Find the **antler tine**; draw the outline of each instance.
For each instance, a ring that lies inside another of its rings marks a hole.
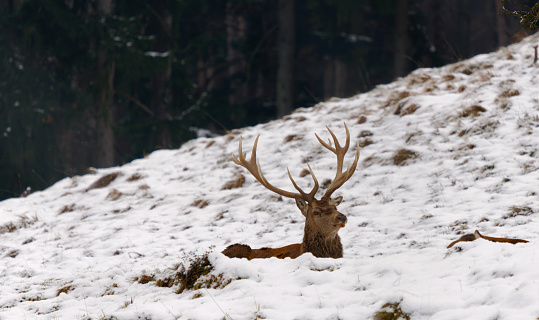
[[[346,132],[346,140],[345,145],[341,147],[335,134],[327,127],[328,130],[333,139],[335,145],[335,149],[329,145],[325,143],[316,135],[320,143],[326,148],[336,154],[337,158],[337,168],[335,177],[328,188],[326,192],[322,198],[326,200],[330,198],[333,192],[342,186],[345,182],[351,178],[354,173],[356,169],[359,158],[359,143],[357,143],[357,147],[354,161],[351,166],[348,164],[346,171],[342,172],[343,167],[344,157],[348,150],[350,145],[350,133],[345,122],[344,125]]]
[[[306,193],[296,184],[287,168],[289,177],[295,187],[300,193],[296,193],[287,191],[278,188],[269,183],[264,176],[260,167],[260,163],[256,157],[256,153],[259,135],[255,140],[251,154],[251,158],[248,162],[246,158],[246,153],[243,153],[242,146],[242,138],[241,135],[238,148],[238,156],[233,155],[233,162],[247,169],[255,179],[261,183],[266,188],[280,195],[290,198],[301,198],[308,202],[312,202],[314,200],[314,196],[318,190],[319,186],[318,182],[312,170],[309,165],[310,174],[313,178],[315,185],[309,194]]]
[[[315,132],[316,137],[323,146],[337,155],[338,165],[337,171],[338,173],[342,171],[342,165],[344,157],[349,148],[350,142],[350,137],[349,130],[345,122],[344,125],[346,132],[346,138],[345,145],[341,147],[335,134],[331,130],[327,125],[326,127],[328,131],[332,137],[335,145],[335,147],[331,147],[331,142],[328,138],[329,144],[327,144],[321,140]]]
[[[319,142],[326,148],[334,153],[336,153],[336,149],[331,146],[331,141],[332,140],[328,139],[328,143],[325,143],[315,132],[315,135]],[[331,134],[331,130],[326,126],[328,129]]]
[[[301,194],[306,201],[310,202],[314,200],[315,195],[319,188],[319,184],[317,179],[309,164],[307,164],[311,175],[315,184],[313,188],[309,194],[306,194],[296,183],[292,177],[287,167],[287,169],[288,175],[293,185]]]

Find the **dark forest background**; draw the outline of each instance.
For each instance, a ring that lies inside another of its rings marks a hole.
[[[231,129],[268,121],[292,112],[294,108],[311,106],[334,96],[345,97],[367,91],[381,83],[387,83],[419,67],[434,67],[458,61],[518,41],[528,33],[518,25],[518,19],[502,12],[500,0],[228,0],[1,0],[0,9],[0,199],[21,195],[28,186],[35,190],[45,188],[63,177],[84,173],[91,167],[108,167],[128,162],[159,148],[177,148],[184,142],[201,134],[222,134]]]

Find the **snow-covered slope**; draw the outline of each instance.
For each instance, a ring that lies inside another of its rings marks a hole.
[[[539,315],[539,217],[539,65],[533,66],[533,46],[539,42],[539,33],[509,47],[438,69],[420,69],[402,79],[348,99],[337,99],[301,110],[284,119],[233,132],[218,138],[193,140],[178,150],[158,151],[118,168],[99,169],[96,173],[64,179],[44,191],[0,203],[0,319],[370,319],[392,312],[413,319],[537,319]],[[362,146],[358,171],[336,194],[345,196],[339,210],[350,218],[347,226],[339,232],[345,249],[343,259],[318,259],[307,253],[296,260],[261,260],[229,259],[218,252],[230,244],[240,242],[256,247],[276,247],[302,241],[303,218],[292,200],[276,197],[230,160],[242,135],[245,151],[249,151],[256,136],[260,134],[258,157],[267,179],[278,187],[293,190],[286,174],[286,166],[305,190],[313,184],[309,176],[298,177],[308,161],[321,182],[334,176],[335,158],[316,141],[315,132],[327,140],[326,124],[344,141],[343,121],[349,126],[353,141],[358,140]],[[200,255],[209,250],[212,270],[204,286],[179,293],[178,286],[164,287],[155,284],[176,273],[180,262],[187,266],[190,251]],[[529,243],[513,245],[477,240],[446,249],[450,242],[476,229],[488,236],[528,239]],[[226,189],[222,186],[243,174],[246,180],[242,187]]]

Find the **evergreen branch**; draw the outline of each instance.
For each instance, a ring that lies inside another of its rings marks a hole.
[[[145,111],[151,116],[154,117],[155,113],[153,111],[140,101],[131,95],[125,92],[117,90],[115,90],[116,95],[117,94],[120,94],[124,96],[133,102]]]

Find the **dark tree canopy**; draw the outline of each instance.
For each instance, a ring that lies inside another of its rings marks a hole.
[[[433,0],[243,0],[239,1],[157,0],[5,0],[0,3],[0,111],[0,199],[21,195],[29,185],[34,190],[45,188],[62,177],[84,173],[91,167],[120,165],[159,148],[175,148],[200,134],[217,135],[232,129],[267,121],[299,107],[307,107],[335,96],[344,97],[367,91],[381,83],[386,83],[419,67],[439,66],[495,49],[521,37],[519,21],[501,13],[499,0],[475,2],[460,0],[449,2]],[[531,9],[526,11],[510,11],[529,26],[537,25],[537,6],[523,0]]]

